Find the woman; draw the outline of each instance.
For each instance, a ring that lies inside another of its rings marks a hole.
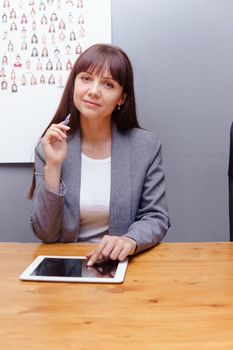
[[[47,243],[58,242],[74,242],[78,241],[99,242],[97,248],[88,254],[88,266],[93,265],[98,258],[123,260],[127,257],[156,245],[165,235],[169,226],[169,222],[165,191],[165,179],[162,167],[161,146],[156,136],[150,132],[140,129],[136,115],[132,67],[127,55],[120,49],[106,44],[97,44],[83,52],[75,63],[71,72],[58,108],[53,119],[36,148],[34,182],[29,195],[34,198],[31,220],[34,231],[38,238]],[[65,117],[70,114],[69,127],[63,123]]]

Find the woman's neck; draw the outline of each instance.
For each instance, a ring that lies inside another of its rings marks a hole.
[[[80,117],[80,121],[81,137],[82,139],[81,144],[81,148],[83,153],[91,158],[97,159],[101,159],[106,158],[111,156],[111,139],[112,135],[111,124],[111,119],[97,120],[92,120],[85,118]]]

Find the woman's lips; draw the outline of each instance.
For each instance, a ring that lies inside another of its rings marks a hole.
[[[89,106],[96,107],[101,107],[101,105],[92,101],[87,100],[83,100],[83,102]]]

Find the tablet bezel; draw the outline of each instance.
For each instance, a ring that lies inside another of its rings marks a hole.
[[[111,278],[107,277],[64,277],[56,276],[58,277],[52,276],[42,276],[30,275],[45,258],[55,258],[78,259],[88,259],[84,256],[57,256],[45,255],[41,255],[36,257],[33,261],[23,272],[19,277],[19,279],[27,281],[35,281],[58,282],[74,282],[97,283],[123,283],[128,263],[127,259],[122,262],[118,262],[117,270],[116,271],[115,276]]]

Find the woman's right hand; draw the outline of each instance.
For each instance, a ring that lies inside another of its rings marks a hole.
[[[42,138],[42,144],[43,150],[45,154],[46,162],[47,165],[57,166],[61,166],[61,165],[65,159],[67,154],[67,143],[66,141],[67,137],[66,132],[71,128],[61,123],[57,124],[52,124],[48,129],[45,134]]]

